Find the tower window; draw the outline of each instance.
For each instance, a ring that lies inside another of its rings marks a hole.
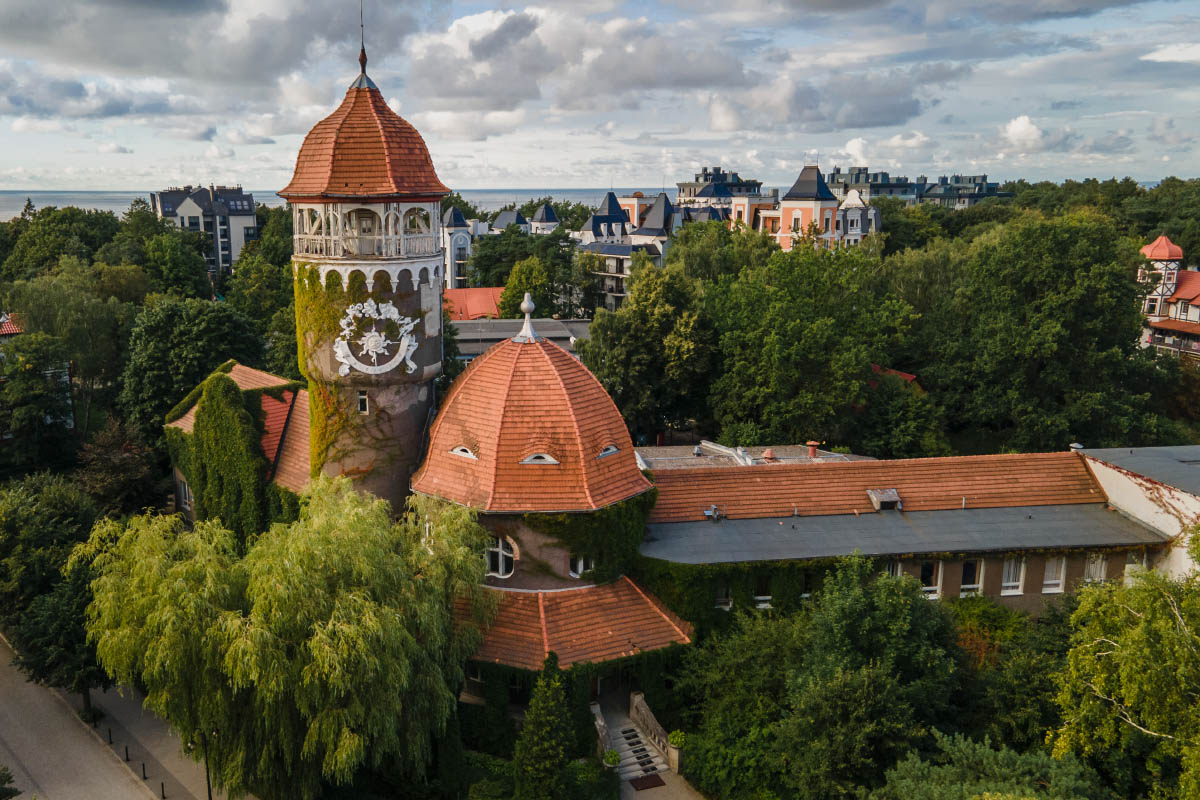
[[[610,444],[605,446],[600,452],[596,458],[602,458],[614,454],[618,453],[618,448],[614,445]]]
[[[369,411],[369,405],[368,396],[366,391],[359,391],[357,395],[357,410],[360,415],[366,415]]]
[[[546,453],[534,453],[521,461],[520,463],[528,465],[534,464],[549,465],[556,465],[560,463],[557,459]]]
[[[487,560],[487,574],[494,577],[507,578],[513,574],[515,566],[515,556],[513,547],[507,540],[494,537],[486,552]]]
[[[594,571],[594,559],[590,557],[579,556],[572,554],[570,560],[570,571],[569,573],[572,578],[579,578],[583,573]]]
[[[449,453],[474,460],[478,457],[468,448],[464,446],[458,446],[451,449]]]

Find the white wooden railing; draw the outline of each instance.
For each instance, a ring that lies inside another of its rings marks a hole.
[[[298,234],[294,237],[295,254],[340,258],[382,257],[391,258],[435,255],[439,248],[436,236],[431,234],[392,236],[333,236]]]

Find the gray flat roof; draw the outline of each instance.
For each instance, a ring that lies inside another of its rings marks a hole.
[[[868,556],[919,553],[1008,551],[1025,549],[1163,545],[1168,539],[1100,503],[1088,504],[910,512],[885,512],[857,515],[842,515],[649,524],[650,539],[639,549],[644,556],[680,563],[706,564],[820,558],[847,555],[857,551]]]
[[[1083,449],[1083,453],[1087,456],[1188,492],[1200,496],[1200,445],[1179,446]]]
[[[453,321],[457,333],[460,352],[465,356],[478,356],[503,339],[515,337],[520,331],[524,323],[523,319],[482,319]],[[535,332],[540,336],[562,347],[570,352],[575,352],[571,339],[589,338],[590,320],[578,320],[533,319],[532,324]]]

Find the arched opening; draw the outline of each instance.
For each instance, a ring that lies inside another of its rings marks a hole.
[[[404,255],[433,255],[437,250],[430,213],[426,208],[415,206],[407,209],[403,214],[401,226],[404,245],[403,249]]]
[[[348,256],[383,256],[383,229],[381,217],[373,210],[360,208],[352,211],[344,218],[344,247]]]

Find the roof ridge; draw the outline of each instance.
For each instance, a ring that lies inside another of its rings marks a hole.
[[[382,110],[374,106],[377,101],[383,103],[387,111],[391,111],[379,90],[375,89],[367,89],[369,101],[372,107],[374,121],[382,142],[386,141],[387,133],[384,128]],[[393,191],[399,193],[400,189],[396,182],[390,150],[386,145],[382,147],[386,166],[387,180]]]
[[[687,634],[669,617],[663,611],[656,603],[652,602],[645,592],[626,575],[620,576],[642,597],[644,601],[654,609],[687,643],[691,643],[691,637]]]
[[[501,419],[496,427],[495,450],[490,478],[490,483],[488,490],[487,502],[484,508],[490,508],[493,503],[500,464],[500,435],[504,425],[504,416],[508,414],[509,405],[508,400],[512,390],[513,380],[521,354],[519,349],[513,356],[504,391]],[[449,406],[449,398],[446,405]]]
[[[545,348],[538,348],[563,392],[567,404],[569,416],[576,435],[575,437],[576,447],[579,454],[584,494],[589,505],[595,508],[596,504],[592,496],[590,475],[586,455],[583,448],[583,436],[570,393],[563,381],[561,373],[550,357]],[[542,342],[557,347],[543,339]]]
[[[544,594],[538,591],[538,605],[544,652],[544,657],[548,657],[550,650],[545,612],[544,603]]]
[[[279,459],[284,447],[284,442],[289,430],[289,426],[296,403],[299,395],[299,391],[284,391],[285,396],[290,393],[291,397],[277,444],[269,466],[268,474],[267,478],[268,482],[273,480],[278,468]]]

